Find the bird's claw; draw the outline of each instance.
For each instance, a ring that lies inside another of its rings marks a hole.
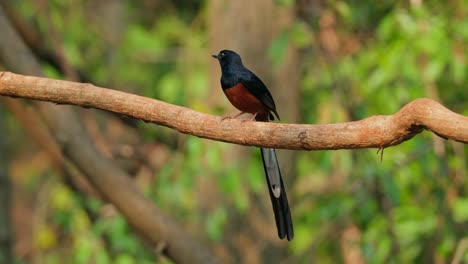
[[[221,119],[221,121],[223,121],[227,119],[232,119],[232,116],[223,116]]]

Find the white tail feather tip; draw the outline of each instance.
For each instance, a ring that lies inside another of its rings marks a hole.
[[[275,185],[272,186],[272,191],[275,197],[278,198],[280,197],[281,192],[281,188],[279,186]]]

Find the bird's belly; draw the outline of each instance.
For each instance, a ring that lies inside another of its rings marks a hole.
[[[266,108],[262,102],[252,94],[240,83],[230,88],[223,90],[226,96],[233,106],[243,112],[251,113],[251,114],[268,112]]]

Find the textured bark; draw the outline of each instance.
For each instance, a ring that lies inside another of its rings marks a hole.
[[[453,112],[433,100],[425,98],[417,99],[407,104],[399,111],[393,115],[385,115],[373,116],[359,121],[331,124],[285,124],[244,121],[232,119],[222,121],[220,117],[201,113],[187,108],[136,95],[86,84],[36,77],[19,75],[7,72],[0,72],[0,95],[18,97],[51,102],[59,104],[69,104],[100,109],[173,128],[181,132],[204,138],[244,145],[299,150],[322,150],[376,148],[382,148],[396,145],[411,138],[425,129],[431,131],[444,138],[468,144],[468,117]]]
[[[63,153],[88,179],[94,186],[106,199],[114,204],[126,218],[132,226],[145,235],[155,248],[159,249],[170,258],[179,263],[214,263],[218,262],[205,247],[195,241],[186,233],[175,222],[160,211],[149,198],[145,197],[143,193],[139,191],[129,176],[112,161],[101,155],[95,148],[80,121],[69,106],[58,106],[47,103],[37,102],[37,108],[51,130],[55,132],[56,139],[59,143]],[[2,28],[2,38],[0,38],[0,58],[6,67],[14,71],[37,76],[43,75],[38,62],[13,29],[0,8],[0,28]],[[9,74],[0,73],[0,76],[14,76]]]

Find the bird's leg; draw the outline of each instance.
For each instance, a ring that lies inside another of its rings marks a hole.
[[[258,113],[257,111],[250,119],[243,120],[243,122],[248,121],[254,121]]]
[[[222,117],[221,121],[224,121],[226,119],[234,119],[247,112],[242,112],[241,110],[241,112],[234,116],[229,116],[229,115]]]
[[[242,112],[242,111],[236,115],[232,117],[234,119],[240,116],[241,115],[246,113],[247,112]]]

